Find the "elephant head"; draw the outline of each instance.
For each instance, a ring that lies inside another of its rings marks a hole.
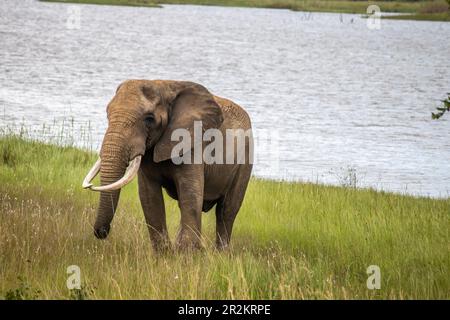
[[[108,127],[103,140],[99,158],[86,177],[83,183],[83,187],[91,190],[100,192],[100,200],[94,230],[95,236],[100,239],[107,238],[120,195],[120,189],[128,183],[135,177],[140,166],[141,159],[146,153],[156,163],[171,159],[172,148],[177,142],[171,140],[172,131],[182,127],[192,132],[195,121],[201,121],[205,130],[209,128],[218,128],[223,120],[222,112],[211,93],[204,87],[196,83],[180,81],[169,81],[127,80],[119,86],[114,97],[107,106]],[[96,187],[90,183],[99,172],[101,186]]]

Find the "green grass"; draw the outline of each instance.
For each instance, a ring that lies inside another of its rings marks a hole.
[[[383,19],[405,20],[409,20],[428,21],[450,21],[450,14],[448,13],[428,13],[424,14],[418,13],[419,14],[407,15],[396,15],[383,17]]]
[[[52,2],[73,3],[86,4],[107,5],[114,5],[129,6],[152,7],[159,7],[161,6],[154,2],[156,1],[148,0],[40,0],[38,1],[47,2]]]
[[[81,189],[81,180],[96,159],[95,154],[70,147],[61,147],[23,139],[12,135],[2,135],[0,141],[0,297],[13,299],[128,298],[163,299],[336,299],[371,299],[450,298],[449,235],[450,200],[411,197],[374,191],[303,183],[276,182],[253,179],[235,224],[232,250],[226,254],[213,251],[214,213],[203,214],[203,222],[206,250],[192,254],[170,254],[159,256],[153,254],[137,195],[136,181],[124,188],[109,238],[103,242],[94,238],[92,231],[98,194]],[[68,265],[79,265],[84,288],[79,292],[70,292],[66,287]],[[381,269],[381,290],[368,290],[366,269],[369,265],[378,265]],[[179,219],[176,201],[166,199],[169,229],[173,240]]]

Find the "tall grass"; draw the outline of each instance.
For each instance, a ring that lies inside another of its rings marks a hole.
[[[214,252],[213,246],[215,221],[213,213],[204,214],[203,221],[206,249],[192,254],[170,254],[159,256],[152,253],[148,235],[138,200],[136,182],[124,188],[110,237],[106,241],[95,240],[92,231],[98,194],[80,189],[81,180],[96,158],[95,153],[28,140],[12,135],[0,137],[0,297],[13,298],[68,299],[72,298],[157,299],[217,299],[292,299],[425,298],[448,299],[450,290],[449,258],[448,254],[450,201],[406,196],[360,189],[295,183],[275,182],[252,179],[235,225],[232,250],[227,253]],[[70,292],[66,286],[68,265],[78,265],[81,269],[83,288],[81,293]],[[381,290],[369,290],[366,286],[368,265],[381,266]],[[169,230],[173,239],[179,221],[179,213],[176,202],[166,197]]]

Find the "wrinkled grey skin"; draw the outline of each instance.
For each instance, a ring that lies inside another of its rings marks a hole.
[[[192,134],[194,120],[202,120],[204,130],[217,127],[225,137],[225,129],[232,128],[247,130],[251,128],[250,120],[246,112],[238,105],[228,100],[214,96],[204,87],[196,83],[180,81],[144,80],[127,80],[118,87],[116,94],[107,107],[108,126],[102,145],[100,155],[101,159],[100,178],[101,185],[108,185],[120,179],[124,174],[128,163],[138,155],[143,155],[138,175],[139,195],[153,247],[157,251],[169,248],[170,243],[166,225],[166,219],[162,188],[174,199],[178,200],[181,213],[181,222],[176,242],[177,248],[201,248],[201,212],[210,210],[216,203],[216,245],[221,249],[228,247],[235,218],[242,203],[251,173],[252,166],[249,162],[249,142],[246,138],[246,160],[244,164],[185,164],[175,165],[171,159],[172,147],[179,141],[171,142],[171,133],[178,128],[188,128]],[[94,232],[97,238],[103,239],[107,237],[114,214],[118,204],[120,190],[101,192]]]

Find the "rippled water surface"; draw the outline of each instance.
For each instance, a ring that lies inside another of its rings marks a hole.
[[[448,196],[450,188],[450,122],[448,116],[440,121],[432,121],[429,115],[450,90],[450,23],[382,20],[381,30],[369,30],[364,19],[358,16],[320,13],[308,14],[283,10],[182,6],[165,6],[161,9],[111,6],[83,5],[79,6],[31,1],[1,0],[0,7],[0,123],[1,128],[23,126],[29,130],[70,123],[70,130],[87,130],[94,148],[98,149],[107,124],[105,108],[119,83],[130,78],[191,80],[203,84],[215,94],[229,98],[243,106],[250,113],[257,135],[268,131],[279,134],[278,149],[274,148],[279,159],[278,165],[274,165],[273,158],[265,160],[260,155],[253,174],[264,177],[296,179],[338,184],[350,182],[381,189],[423,195]],[[79,29],[72,29],[79,13]]]

